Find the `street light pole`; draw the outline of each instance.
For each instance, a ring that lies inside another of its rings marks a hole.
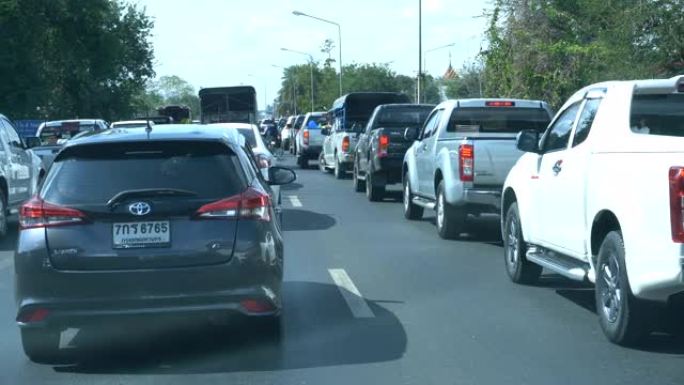
[[[339,62],[339,95],[341,96],[343,92],[343,75],[342,52],[342,41],[341,26],[339,23],[318,17],[313,16],[296,10],[292,12],[295,16],[303,16],[307,17],[326,23],[334,25],[338,28],[338,40]]]
[[[314,96],[314,87],[313,66],[314,62],[313,61],[313,56],[310,54],[303,52],[286,48],[281,48],[282,51],[284,51],[298,54],[306,56],[309,58],[310,72],[310,76],[311,98],[311,112],[314,112],[315,107]]]
[[[419,64],[417,81],[417,88],[416,103],[420,104],[421,100],[421,90],[422,74],[423,70],[422,65],[422,0],[418,0],[418,35],[419,45],[418,60]]]

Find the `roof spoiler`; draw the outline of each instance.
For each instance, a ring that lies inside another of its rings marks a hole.
[[[666,94],[680,92],[684,92],[684,74],[667,79],[661,79],[641,80],[636,82],[634,93],[646,95],[649,94]]]

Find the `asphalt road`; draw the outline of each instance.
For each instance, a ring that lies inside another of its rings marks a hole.
[[[13,384],[365,384],[681,384],[684,380],[684,344],[666,335],[653,336],[641,349],[625,349],[608,343],[597,325],[591,288],[547,274],[539,286],[529,287],[513,285],[505,275],[496,217],[474,220],[474,234],[457,241],[443,241],[437,237],[432,214],[417,223],[403,220],[399,188],[382,203],[369,203],[363,194],[353,193],[350,180],[336,180],[313,169],[298,171],[298,182],[282,189],[285,211],[286,265],[284,335],[281,345],[263,338],[244,324],[218,327],[190,324],[156,331],[153,325],[133,324],[115,333],[96,329],[63,335],[64,346],[95,344],[101,348],[86,355],[80,363],[66,366],[34,365],[24,357],[14,320],[12,251],[17,230],[0,244],[0,384]]]

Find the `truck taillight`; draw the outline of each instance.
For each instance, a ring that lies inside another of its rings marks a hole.
[[[347,136],[345,136],[342,141],[342,143],[341,148],[343,152],[348,152],[350,147],[350,138]]]
[[[472,182],[474,179],[474,149],[473,145],[469,144],[461,144],[458,149],[459,157],[459,172],[460,180],[466,182]]]
[[[669,171],[670,212],[672,240],[677,243],[684,243],[684,217],[683,213],[684,207],[684,167],[671,167]]]
[[[309,144],[310,132],[308,130],[304,130],[303,133],[303,143],[307,145]]]
[[[78,210],[70,208],[58,206],[44,201],[38,197],[34,197],[21,206],[19,213],[19,229],[42,228],[82,224],[86,223],[86,217],[84,213]]]
[[[388,135],[380,135],[378,139],[378,157],[384,157],[388,155],[388,151],[390,140]]]

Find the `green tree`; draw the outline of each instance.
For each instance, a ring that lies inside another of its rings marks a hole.
[[[136,97],[145,86],[147,80],[154,75],[152,64],[153,52],[149,39],[152,23],[142,10],[118,0],[0,0],[0,39],[3,43],[3,49],[0,53],[0,108],[14,118],[34,117],[38,108],[46,112],[50,118],[73,117],[102,117],[108,119],[128,116],[133,110]]]

